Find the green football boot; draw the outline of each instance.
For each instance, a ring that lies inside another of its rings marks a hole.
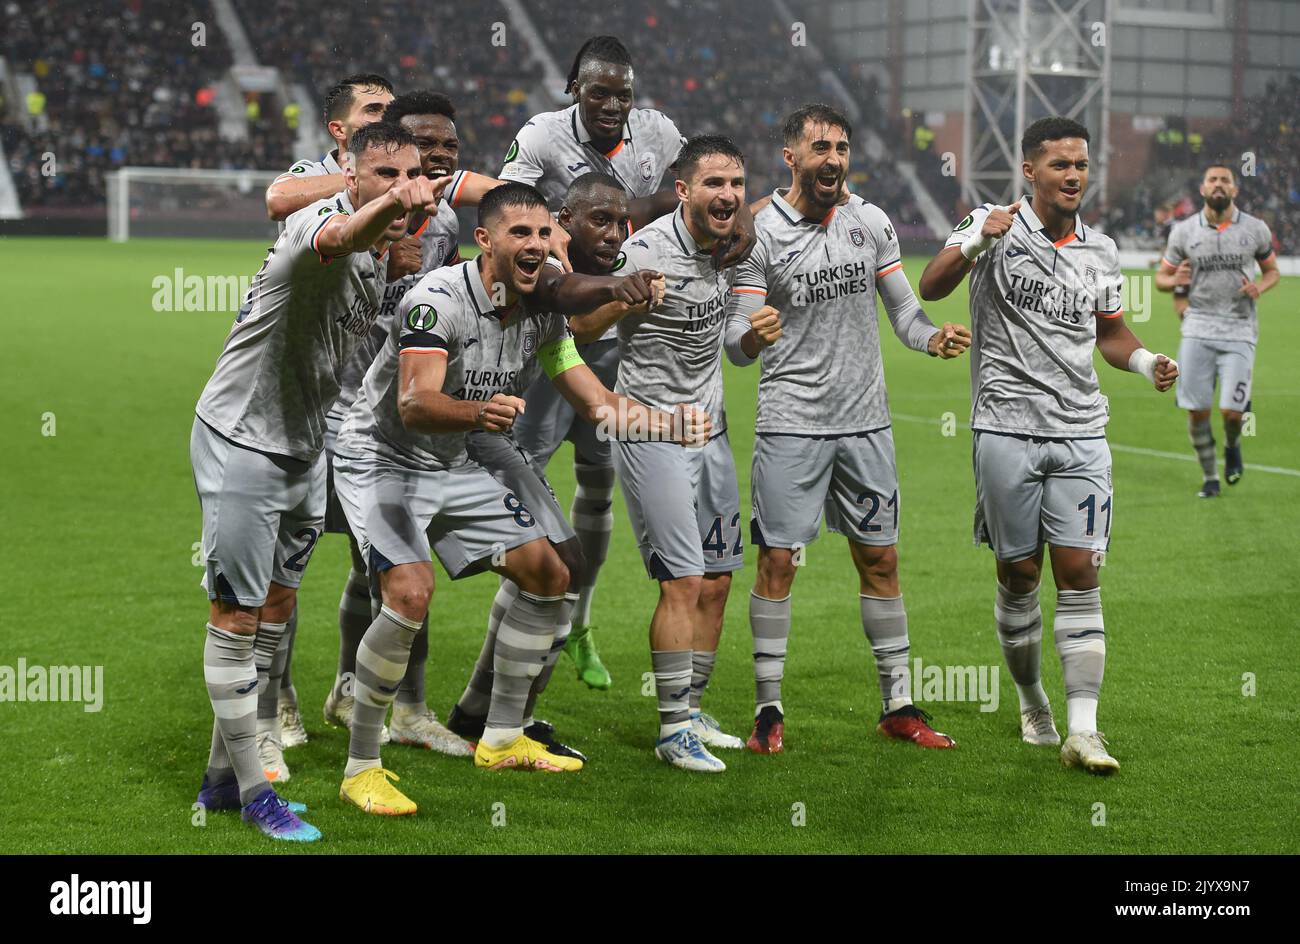
[[[611,677],[601,660],[593,639],[590,626],[580,627],[575,626],[565,644],[564,651],[573,661],[577,669],[578,678],[584,682],[591,688],[603,690],[609,689],[613,683]]]

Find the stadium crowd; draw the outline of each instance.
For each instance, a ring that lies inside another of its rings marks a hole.
[[[38,88],[25,104],[29,126],[6,124],[2,129],[4,146],[23,206],[81,206],[104,202],[106,172],[127,164],[180,167],[274,167],[285,163],[291,138],[277,122],[259,121],[243,143],[221,137],[211,89],[231,65],[231,55],[205,1],[193,0],[163,5],[133,0],[87,5],[70,0],[52,0],[39,4],[9,2],[5,7],[6,27],[0,35],[0,50],[15,71],[32,73]],[[46,173],[45,154],[53,154],[56,173]],[[205,24],[199,45],[194,44],[196,22]]]
[[[1208,161],[1223,160],[1237,172],[1240,207],[1265,221],[1274,234],[1275,248],[1281,253],[1295,252],[1300,242],[1300,76],[1292,75],[1282,81],[1270,80],[1261,96],[1248,100],[1242,113],[1221,130],[1208,134],[1200,141],[1164,151],[1148,173],[1129,193],[1118,195],[1105,215],[1108,230],[1123,244],[1126,240],[1135,244],[1162,246],[1173,223],[1201,209],[1199,190],[1203,171]],[[1254,155],[1254,175],[1242,172],[1246,155]]]

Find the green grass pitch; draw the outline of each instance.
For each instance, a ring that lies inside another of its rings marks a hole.
[[[1020,744],[1014,688],[1003,670],[996,712],[970,702],[921,703],[961,745],[955,752],[926,752],[873,734],[879,707],[872,659],[859,623],[855,579],[842,538],[826,535],[812,546],[794,589],[794,623],[784,691],[788,752],[775,758],[728,753],[724,776],[691,776],[654,761],[655,701],[642,692],[655,587],[645,576],[619,499],[612,550],[595,599],[596,635],[616,683],[607,693],[586,691],[563,660],[539,711],[593,759],[580,775],[484,774],[465,761],[389,746],[384,758],[421,809],[417,818],[366,817],[337,799],[346,739],[320,720],[337,653],[336,607],[348,564],[342,537],[321,540],[303,587],[294,673],[312,743],[287,753],[293,777],[283,794],[307,802],[326,839],[305,852],[1294,852],[1300,849],[1292,748],[1300,706],[1296,667],[1300,478],[1254,468],[1218,502],[1197,501],[1198,473],[1174,399],[1102,364],[1098,369],[1111,403],[1116,497],[1112,549],[1101,579],[1110,650],[1099,719],[1124,769],[1107,781],[1060,768],[1056,751]],[[200,673],[205,600],[192,559],[201,524],[187,456],[192,410],[233,318],[229,312],[154,311],[155,276],[254,273],[266,248],[260,243],[4,239],[0,252],[5,298],[0,374],[4,533],[0,545],[0,665],[103,665],[105,702],[97,714],[70,703],[0,703],[0,852],[284,852],[225,813],[196,826],[191,808],[206,755],[211,717]],[[906,350],[882,329],[901,480],[901,575],[915,656],[932,665],[1001,665],[992,619],[993,559],[970,542],[973,493],[968,429],[943,436],[942,414],[969,417],[967,362],[937,362]],[[1300,470],[1300,382],[1287,352],[1300,347],[1300,280],[1289,279],[1262,300],[1263,339],[1256,372],[1257,435],[1244,441],[1247,463]],[[495,580],[485,576],[453,584],[439,572],[431,619],[430,704],[444,717],[464,683],[478,649]],[[753,699],[747,607],[755,556],[736,577],[708,707],[731,732],[748,735]],[[757,371],[727,370],[728,419],[746,506]],[[1149,347],[1174,352],[1178,328],[1167,296],[1156,297],[1150,320],[1133,325]],[[1059,663],[1049,640],[1044,651],[1045,684],[1064,723]],[[928,309],[934,318],[967,322],[965,289]],[[574,487],[567,448],[549,470],[566,508]],[[1055,594],[1042,592],[1048,641]],[[914,281],[925,260],[907,260]]]

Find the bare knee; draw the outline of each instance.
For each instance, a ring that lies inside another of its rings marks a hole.
[[[266,600],[260,611],[259,618],[262,622],[271,623],[284,623],[289,621],[296,603],[296,588],[275,583],[271,583]]]
[[[241,635],[255,635],[258,624],[258,609],[245,607],[218,600],[212,600],[210,607],[209,623],[224,631]]]
[[[549,541],[543,539],[530,542],[509,552],[502,572],[519,586],[521,590],[538,596],[555,597],[563,595],[571,582],[569,569]]]
[[[661,599],[670,605],[677,605],[693,608],[698,605],[703,587],[704,581],[703,576],[694,575],[660,581]]]
[[[579,540],[574,538],[553,546],[556,554],[567,569],[569,576],[567,591],[575,592],[580,584],[586,568],[586,564]]]
[[[897,550],[895,545],[880,547],[851,544],[854,562],[859,574],[861,592],[868,595],[891,598],[899,595],[897,572],[898,563]]]
[[[384,604],[404,617],[416,621],[422,621],[427,614],[433,590],[432,564],[401,564],[380,573],[380,580]]]
[[[1243,412],[1232,410],[1222,410],[1221,413],[1224,424],[1242,424],[1244,417]]]
[[[724,607],[729,595],[732,575],[728,573],[721,573],[707,576],[702,580],[699,601],[700,607],[707,610],[719,610]]]
[[[1099,586],[1098,571],[1102,557],[1102,553],[1080,548],[1052,547],[1051,556],[1053,576],[1058,590],[1077,591],[1091,590]]]
[[[1034,558],[1011,562],[1003,561],[997,561],[997,571],[999,583],[1010,592],[1016,594],[1028,594],[1037,589],[1041,576],[1041,562]]]
[[[1208,410],[1197,410],[1189,411],[1189,424],[1196,424],[1208,422],[1212,411]]]
[[[793,551],[789,549],[775,548],[760,548],[754,592],[759,596],[771,600],[780,600],[789,595],[797,571],[793,561]]]

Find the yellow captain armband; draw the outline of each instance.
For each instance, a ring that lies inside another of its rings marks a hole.
[[[560,374],[574,367],[584,363],[572,337],[566,337],[541,347],[538,353],[539,360],[548,378],[553,379]]]

